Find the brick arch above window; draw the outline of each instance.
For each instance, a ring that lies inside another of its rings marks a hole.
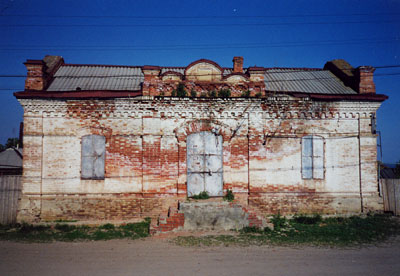
[[[173,130],[179,142],[186,141],[187,136],[191,134],[203,131],[208,131],[213,133],[217,135],[221,135],[224,141],[229,141],[232,135],[232,129],[228,126],[216,120],[198,119],[200,120],[193,120],[186,122],[180,126]]]

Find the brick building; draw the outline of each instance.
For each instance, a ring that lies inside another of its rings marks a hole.
[[[243,57],[233,57],[233,68],[223,68],[213,61],[202,59],[183,67],[88,65],[82,64],[66,64],[61,57],[47,56],[42,60],[27,60],[25,64],[28,71],[24,91],[14,93],[24,109],[24,135],[23,190],[17,220],[32,221],[57,219],[110,220],[155,217],[189,197],[205,190],[212,196],[220,197],[229,189],[233,191],[237,203],[252,209],[261,215],[276,213],[354,213],[384,209],[378,192],[376,162],[376,136],[374,132],[374,120],[376,111],[387,96],[376,94],[373,79],[374,68],[367,66],[354,68],[342,59],[325,63],[324,69],[243,67]]]

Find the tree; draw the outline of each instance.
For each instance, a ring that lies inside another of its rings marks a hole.
[[[400,159],[396,164],[396,166],[394,170],[395,172],[395,176],[398,178],[400,178]]]
[[[9,148],[18,147],[16,146],[22,147],[22,145],[19,140],[18,138],[8,138],[6,144],[4,145],[0,144],[0,152],[8,148]]]
[[[18,146],[16,145],[21,146],[18,138],[8,138],[7,142],[5,146],[7,148],[17,147]]]
[[[177,96],[178,97],[185,97],[187,96],[187,92],[185,88],[185,85],[183,83],[179,83],[176,90]]]

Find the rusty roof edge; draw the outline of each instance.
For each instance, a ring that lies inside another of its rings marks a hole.
[[[50,92],[40,90],[42,91],[25,91],[13,92],[14,96],[18,99],[79,99],[100,98],[104,99],[117,98],[124,98],[142,96],[142,90],[92,90],[70,91],[64,91]]]
[[[390,98],[386,95],[382,94],[369,93],[361,94],[331,94],[315,93],[293,92],[288,92],[284,93],[275,91],[266,91],[269,92],[279,94],[285,94],[290,95],[296,97],[303,97],[301,98],[307,97],[314,100],[327,101],[344,100],[365,101],[382,102]]]

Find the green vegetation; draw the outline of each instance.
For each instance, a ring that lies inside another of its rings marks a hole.
[[[190,92],[191,97],[193,97],[193,98],[197,96],[197,92],[192,88]]]
[[[130,223],[117,226],[110,224],[106,224],[96,227],[92,227],[85,225],[59,224],[53,225],[35,225],[23,223],[12,226],[8,225],[0,225],[0,240],[5,240],[29,242],[41,242],[64,241],[74,241],[97,240],[124,239],[124,238],[135,239],[149,236],[149,230],[150,220],[146,219],[144,222],[136,223]]]
[[[218,97],[223,98],[228,98],[231,96],[231,92],[230,89],[223,89],[221,88],[218,92]]]
[[[208,97],[211,98],[215,98],[217,95],[216,91],[214,90],[212,90],[208,92]]]
[[[245,90],[247,91],[243,91],[241,95],[241,97],[248,98],[250,97],[250,90]]]
[[[8,138],[6,144],[4,145],[0,144],[0,152],[9,148],[15,147],[14,148],[18,146],[21,147],[22,147],[22,143],[20,142],[18,138]]]
[[[197,195],[192,196],[193,199],[203,200],[204,199],[209,199],[209,196],[207,191],[202,191],[204,192],[201,192]]]
[[[261,98],[262,97],[262,93],[261,92],[257,92],[259,93],[255,93],[257,94],[255,95],[257,98]]]
[[[395,171],[395,176],[398,178],[400,178],[400,162],[399,160],[396,164]]]
[[[183,83],[179,83],[176,89],[176,96],[179,97],[185,97],[187,96],[187,92],[185,88],[185,85]]]
[[[234,195],[232,191],[233,190],[228,189],[226,193],[223,198],[224,201],[227,201],[232,202],[234,199]]]
[[[270,220],[274,225],[274,231],[268,228],[262,229],[254,227],[246,227],[234,235],[226,235],[194,237],[178,237],[173,240],[176,244],[184,246],[217,246],[221,245],[226,246],[233,245],[240,246],[273,244],[278,245],[299,245],[330,246],[343,247],[374,243],[384,241],[393,236],[400,234],[400,223],[398,219],[394,217],[386,215],[369,215],[365,217],[356,216],[348,217],[339,217],[323,218],[319,215],[309,216],[299,215],[290,219],[277,215]]]
[[[63,223],[72,222],[76,222],[79,220],[71,220],[60,219],[52,221],[54,222]]]

